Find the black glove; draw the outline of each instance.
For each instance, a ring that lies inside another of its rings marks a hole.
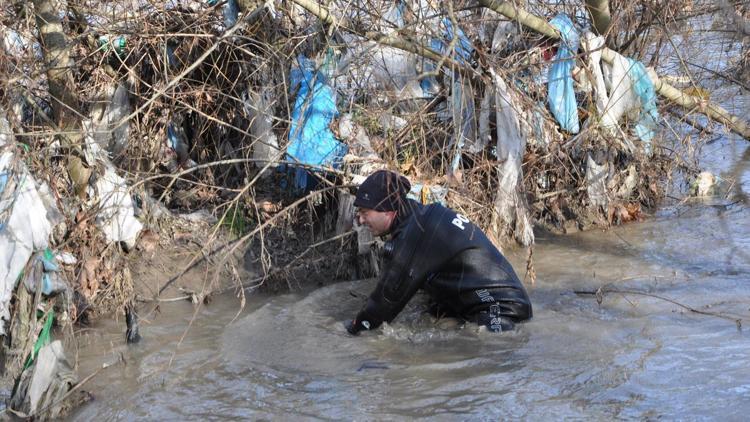
[[[349,334],[353,335],[357,335],[359,333],[358,332],[355,327],[354,320],[346,320],[348,321],[344,321],[344,326]]]
[[[356,319],[344,322],[344,325],[348,333],[352,335],[358,335],[359,332],[363,330],[369,330],[371,324],[367,321],[359,321]]]

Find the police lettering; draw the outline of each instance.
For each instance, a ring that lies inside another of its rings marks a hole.
[[[461,229],[461,230],[465,230],[464,223],[469,223],[469,219],[461,214],[456,214],[456,218],[452,219],[452,224]]]
[[[494,298],[492,296],[486,289],[480,289],[482,290],[477,290],[476,292],[482,302],[494,302]]]

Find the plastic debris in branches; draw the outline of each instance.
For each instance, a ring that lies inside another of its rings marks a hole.
[[[579,34],[570,18],[565,14],[556,15],[550,22],[560,33],[561,39],[555,59],[555,63],[550,67],[548,79],[548,102],[550,110],[562,128],[571,133],[578,133],[580,129],[578,118],[577,103],[575,96],[572,72],[575,65],[574,57],[579,45]]]
[[[338,112],[336,107],[335,94],[323,72],[316,69],[313,61],[300,54],[295,61],[295,65],[291,70],[290,78],[292,91],[297,90],[295,103],[291,116],[291,124],[287,154],[290,161],[305,165],[294,168],[294,187],[299,190],[309,190],[315,185],[315,181],[308,169],[326,167],[338,168],[343,157],[347,152],[347,146],[336,140],[329,127],[332,119],[337,116]]]
[[[64,400],[77,380],[72,367],[66,359],[61,340],[55,340],[39,349],[37,357],[34,364],[24,370],[14,390],[8,406],[17,414],[21,414],[41,420],[56,420],[64,410],[65,406]]]
[[[477,132],[475,117],[474,97],[470,91],[470,86],[459,73],[452,76],[450,101],[449,106],[450,114],[454,127],[454,134],[451,144],[454,151],[450,166],[450,171],[455,174],[460,166],[463,149],[468,142],[472,147],[476,141]],[[443,55],[450,54],[458,63],[470,63],[473,47],[471,42],[460,27],[454,27],[453,22],[445,16],[440,25],[443,30],[441,37],[435,37],[430,40],[430,48]],[[435,77],[423,78],[420,84],[426,96],[436,96],[439,91],[439,85]],[[428,61],[425,65],[425,71],[434,71],[437,65]],[[455,40],[452,51],[448,51],[451,43]]]
[[[31,293],[35,293],[38,286],[41,285],[43,295],[50,296],[54,294],[69,292],[69,286],[58,265],[56,259],[51,250],[48,248],[43,251],[36,252],[32,258],[30,266],[24,277],[24,284],[27,290]]]
[[[592,83],[595,95],[595,103],[600,119],[600,126],[610,134],[615,134],[623,114],[636,121],[635,130],[636,134],[644,143],[644,149],[647,154],[651,154],[651,142],[654,136],[659,116],[656,105],[656,94],[653,82],[646,69],[642,63],[615,53],[612,64],[601,63],[601,54],[600,50],[604,44],[604,39],[587,32],[585,42],[585,48],[588,54],[587,64],[591,71],[593,78]]]
[[[473,52],[473,47],[471,42],[460,27],[454,28],[451,20],[446,17],[441,20],[441,25],[444,29],[443,33],[441,38],[430,38],[429,47],[436,52],[444,55],[449,53],[447,50],[453,38],[457,36],[458,38],[453,50],[453,56],[458,63],[469,63]],[[433,97],[439,93],[439,85],[434,76],[422,79],[420,84],[426,96]],[[424,72],[430,72],[436,69],[436,64],[428,60],[424,67]]]
[[[38,185],[22,161],[18,160],[13,151],[15,142],[7,120],[0,115],[0,176],[1,183],[0,196],[0,335],[5,335],[5,323],[10,317],[8,306],[15,286],[23,269],[34,251],[43,250],[49,246],[48,238],[53,228],[60,218],[59,212],[54,208],[45,185]]]
[[[113,166],[104,153],[94,141],[90,135],[86,137],[86,149],[84,153],[89,164],[96,163],[101,164],[105,172],[99,176],[94,184],[88,186],[87,192],[94,206],[98,206],[95,222],[103,233],[108,242],[123,242],[128,249],[135,247],[135,242],[143,226],[141,222],[135,218],[135,211],[130,191],[124,179],[117,174]]]
[[[653,83],[644,65],[638,61],[628,58],[629,65],[629,74],[630,78],[633,82],[633,89],[640,100],[640,115],[635,127],[636,134],[644,143],[644,147],[647,154],[651,154],[651,142],[654,136],[659,116],[656,105],[656,94]]]
[[[407,197],[415,200],[423,204],[438,203],[446,206],[446,197],[448,192],[448,188],[438,185],[433,185],[418,183],[414,183],[411,187],[410,191],[407,195]]]
[[[224,24],[226,29],[233,27],[237,22],[238,17],[239,13],[239,6],[236,0],[227,0],[223,10]]]
[[[189,147],[185,130],[180,126],[171,121],[167,127],[167,140],[169,146],[176,156],[176,161],[177,167],[187,166],[188,167],[192,167],[189,162]],[[173,171],[175,170],[169,169]]]

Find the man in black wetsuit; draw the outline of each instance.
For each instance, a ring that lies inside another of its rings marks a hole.
[[[429,294],[437,314],[460,318],[482,325],[495,332],[512,330],[514,323],[532,318],[531,303],[523,286],[510,264],[488,239],[484,233],[464,216],[439,204],[423,205],[406,197],[411,185],[406,178],[393,172],[381,170],[369,176],[359,188],[354,204],[358,209],[357,216],[359,223],[365,226],[376,236],[391,235],[384,246],[384,260],[380,280],[363,308],[352,321],[346,323],[347,331],[352,334],[379,327],[384,322],[391,322],[420,288]]]

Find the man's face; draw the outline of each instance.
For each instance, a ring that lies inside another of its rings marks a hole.
[[[389,232],[396,214],[394,211],[383,211],[383,212],[365,208],[357,208],[357,219],[360,225],[366,226],[374,236],[383,236]]]

